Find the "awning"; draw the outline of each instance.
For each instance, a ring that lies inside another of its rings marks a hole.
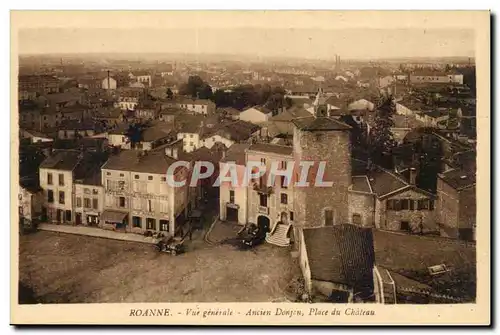
[[[109,222],[118,223],[122,223],[125,218],[128,214],[127,212],[114,211],[110,210],[105,210],[101,215],[101,220]]]

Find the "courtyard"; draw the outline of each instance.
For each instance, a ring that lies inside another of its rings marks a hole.
[[[149,244],[122,241],[44,231],[39,231],[32,234],[20,236],[19,279],[24,291],[29,291],[39,303],[94,303],[139,302],[253,302],[279,301],[285,299],[287,287],[301,274],[297,263],[290,255],[290,250],[265,244],[248,251],[240,251],[230,245],[210,245],[199,237],[190,242],[186,253],[176,256],[159,253]]]

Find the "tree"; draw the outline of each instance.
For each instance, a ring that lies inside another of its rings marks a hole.
[[[135,148],[136,144],[142,141],[143,125],[139,123],[133,123],[135,124],[130,124],[125,134],[129,139],[132,148]]]
[[[370,131],[370,135],[369,148],[370,156],[373,162],[383,167],[390,168],[392,167],[392,160],[390,156],[393,149],[396,145],[391,128],[395,126],[392,117],[395,113],[396,108],[392,95],[382,95],[379,99],[375,112],[375,116],[374,125]]]
[[[211,86],[205,83],[203,85],[199,87],[198,91],[196,96],[201,99],[211,99],[213,95],[212,89]]]
[[[432,192],[436,192],[437,186],[437,176],[441,168],[441,162],[443,155],[443,151],[441,143],[435,136],[426,129],[422,129],[422,132],[414,144],[416,156],[416,164],[418,164],[419,170],[416,182],[419,188]]]
[[[200,76],[190,76],[187,83],[181,85],[179,92],[182,95],[186,95],[190,96],[194,98],[207,99],[212,99],[213,95],[212,89],[210,85],[202,80]]]
[[[166,94],[168,99],[171,99],[169,100],[173,99],[173,93],[171,89],[169,88],[168,87]]]

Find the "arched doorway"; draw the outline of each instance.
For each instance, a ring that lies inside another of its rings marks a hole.
[[[270,232],[270,220],[268,217],[264,216],[260,215],[262,216],[258,216],[257,221],[257,225],[259,228],[259,230],[261,230],[265,232]]]
[[[282,212],[280,216],[280,221],[284,224],[288,224],[288,214],[286,212]]]

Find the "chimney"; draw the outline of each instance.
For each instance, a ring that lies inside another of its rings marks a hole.
[[[416,185],[417,169],[413,167],[409,169],[410,174],[409,175],[409,181],[411,185]]]

